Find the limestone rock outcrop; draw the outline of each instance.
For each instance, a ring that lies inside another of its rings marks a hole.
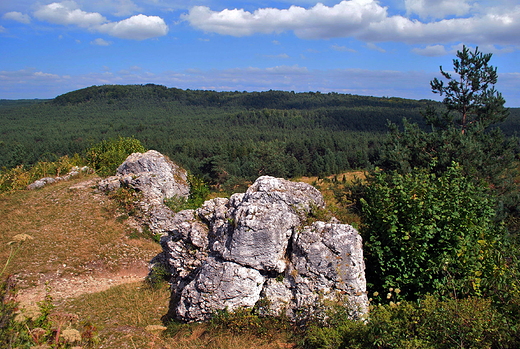
[[[263,314],[274,315],[285,314],[294,320],[315,314],[326,300],[343,302],[351,308],[353,316],[358,317],[367,312],[367,300],[361,237],[353,227],[333,221],[308,223],[309,214],[324,207],[323,196],[312,186],[267,176],[258,178],[245,193],[231,195],[229,199],[218,198],[207,201],[197,210],[180,211],[173,220],[175,228],[162,237],[162,261],[172,276],[172,291],[171,314],[178,319],[189,322],[207,320],[218,310],[257,307]]]
[[[189,191],[186,172],[157,151],[133,154],[117,169],[117,175],[101,181],[98,186],[103,190],[114,190],[122,186],[132,187],[142,193],[141,209],[143,223],[147,224],[152,232],[160,234],[163,251],[151,263],[152,270],[159,264],[169,272],[172,292],[169,315],[186,322],[209,320],[217,311],[255,307],[262,315],[285,315],[296,322],[314,316],[323,316],[323,306],[328,300],[348,306],[353,317],[360,317],[368,311],[361,236],[355,229],[334,219],[325,223],[311,218],[325,206],[321,193],[310,185],[267,176],[260,177],[243,193],[236,193],[229,198],[217,198],[209,200],[196,210],[186,210],[175,213],[162,202],[169,197],[188,197]]]
[[[124,187],[132,188],[142,193],[142,199],[139,203],[143,221],[150,229],[155,234],[165,234],[176,228],[174,227],[172,220],[175,214],[164,204],[164,200],[175,197],[184,198],[188,198],[190,187],[187,178],[187,172],[162,154],[154,150],[150,150],[144,153],[134,153],[128,156],[126,160],[118,167],[116,175],[107,178],[99,182],[99,188],[104,191],[112,191]]]
[[[25,188],[28,190],[33,190],[41,188],[49,184],[55,183],[61,181],[66,181],[72,178],[77,176],[81,173],[92,173],[92,169],[87,166],[79,167],[74,165],[67,174],[63,176],[49,177],[45,177],[37,180],[30,184]]]

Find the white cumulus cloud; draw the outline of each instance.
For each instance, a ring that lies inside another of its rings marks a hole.
[[[107,19],[99,13],[87,12],[81,10],[74,1],[64,1],[60,3],[55,2],[41,7],[35,11],[34,15],[37,19],[55,24],[68,25],[76,25],[83,28],[92,27],[107,22]]]
[[[286,9],[264,8],[251,12],[242,9],[225,9],[221,11],[214,11],[205,6],[194,6],[188,13],[183,15],[182,19],[189,22],[194,28],[209,32],[240,37],[259,33],[264,34],[279,33],[292,30],[298,37],[306,39],[326,39],[338,37],[352,37],[368,42],[404,42],[410,44],[434,44],[460,42],[471,42],[477,44],[489,44],[516,45],[520,44],[520,5],[502,7],[498,6],[484,8],[480,6],[478,12],[470,11],[472,4],[464,0],[407,0],[408,11],[431,17],[466,14],[467,16],[428,21],[413,19],[399,15],[389,16],[386,7],[381,6],[377,0],[344,0],[333,6],[326,6],[320,3],[308,9],[294,5]],[[429,9],[429,4],[438,4]]]
[[[98,38],[94,40],[90,43],[93,45],[103,46],[107,46],[111,45],[111,42],[105,40],[101,38]]]
[[[458,16],[462,16],[470,12],[472,5],[466,0],[405,0],[405,5],[408,14],[416,14],[423,18],[442,18],[453,15]]]
[[[29,15],[21,13],[22,12],[13,11],[12,12],[8,12],[3,15],[2,18],[5,19],[12,20],[25,24],[29,24],[31,20]]]
[[[107,23],[97,28],[98,31],[105,33],[118,38],[126,39],[143,40],[168,34],[168,27],[162,18],[155,16],[148,16],[141,14],[117,22]]]
[[[292,29],[299,37],[313,39],[324,38],[338,36],[353,35],[360,31],[372,22],[383,20],[386,16],[386,9],[373,0],[351,0],[343,1],[331,8],[320,3],[309,9],[297,6],[292,6],[288,9],[265,8],[250,12],[240,9],[226,9],[219,12],[213,11],[207,6],[196,6],[191,9],[188,14],[184,15],[183,19],[189,21],[191,25],[204,31],[236,36],[244,36],[256,33],[278,33]],[[336,35],[339,30],[340,34]]]
[[[142,14],[135,15],[126,19],[114,22],[110,21],[99,13],[95,12],[87,12],[80,9],[75,1],[64,1],[57,4],[57,2],[42,6],[33,14],[39,20],[62,25],[73,25],[90,30],[90,31],[104,33],[116,37],[124,39],[142,40],[162,36],[168,34],[168,27],[163,19],[157,16],[149,16]],[[126,4],[131,2],[122,2]]]

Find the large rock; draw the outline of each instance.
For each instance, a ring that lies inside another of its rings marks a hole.
[[[150,150],[144,153],[134,153],[128,156],[126,160],[118,167],[116,175],[107,178],[101,181],[98,186],[101,190],[108,191],[116,190],[122,187],[127,187],[135,189],[142,194],[142,198],[139,203],[140,210],[143,223],[147,225],[153,233],[162,235],[177,229],[176,221],[174,221],[175,213],[164,204],[164,199],[175,198],[187,198],[189,195],[190,187],[187,178],[187,172],[173,162],[167,157],[154,150]]]
[[[222,258],[247,266],[268,272],[273,271],[279,273],[283,272],[287,266],[286,252],[288,244],[295,228],[300,225],[303,217],[314,207],[320,208],[324,207],[324,201],[319,191],[313,187],[304,183],[297,183],[265,176],[259,178],[244,194],[232,195],[230,202],[230,218],[233,223],[233,227],[222,253]]]
[[[150,150],[145,153],[134,153],[128,156],[126,160],[117,168],[117,175],[127,185],[141,191],[150,200],[156,199],[160,201],[169,198],[176,197],[187,197],[189,194],[189,186],[187,180],[187,172],[174,163],[164,155],[154,150]]]
[[[307,227],[293,237],[292,263],[290,272],[295,286],[294,300],[296,310],[309,309],[312,314],[312,306],[321,300],[334,300],[348,294],[347,301],[356,315],[362,314],[367,311],[365,268],[362,250],[362,239],[356,230],[351,225],[332,223],[316,222]]]
[[[259,178],[244,194],[233,194],[229,200],[220,198],[207,201],[200,209],[179,212],[172,221],[174,227],[162,239],[162,261],[172,274],[172,292],[171,313],[178,319],[189,322],[208,320],[217,310],[256,306],[261,313],[275,315],[285,314],[296,321],[301,314],[312,316],[321,309],[319,305],[328,300],[343,303],[351,308],[353,317],[358,317],[367,312],[367,301],[361,238],[353,227],[335,221],[306,224],[310,211],[324,208],[324,200],[320,193],[311,185],[265,176]]]
[[[186,172],[158,152],[150,151],[143,154],[133,154],[118,168],[117,175],[101,181],[99,187],[104,190],[114,190],[122,186],[132,187],[143,194],[140,204],[143,220],[154,233],[160,234],[163,251],[152,261],[152,265],[161,264],[171,275],[172,294],[170,304],[170,315],[187,322],[208,320],[216,311],[255,307],[263,315],[285,315],[296,321],[319,315],[327,301],[340,302],[352,309],[352,317],[359,318],[368,311],[361,239],[357,231],[349,225],[340,224],[336,221],[309,223],[309,214],[325,207],[321,193],[310,185],[267,176],[260,177],[245,193],[231,195],[230,199],[218,198],[206,201],[198,210],[185,210],[174,214],[162,201],[172,197],[187,197],[189,193]]]
[[[242,307],[247,307],[251,308],[259,301],[265,278],[258,270],[242,266],[236,263],[223,260],[219,260],[215,257],[209,257],[201,267],[196,277],[182,289],[179,299],[175,309],[177,318],[189,321],[197,320],[198,321],[209,319],[218,309],[225,309],[232,311]]]

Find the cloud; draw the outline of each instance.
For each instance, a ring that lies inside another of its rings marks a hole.
[[[93,12],[86,12],[78,8],[78,5],[73,1],[64,1],[60,3],[52,3],[41,7],[35,11],[34,16],[39,20],[62,25],[75,25],[81,28],[85,28],[91,31],[103,33],[123,39],[142,40],[166,35],[168,32],[168,27],[162,18],[155,16],[148,16],[141,14],[115,22],[111,22],[99,13]]]
[[[68,25],[75,25],[83,28],[87,28],[97,26],[109,21],[99,13],[90,13],[80,10],[74,1],[64,1],[60,3],[52,3],[41,7],[35,11],[34,15],[37,19],[55,24]]]
[[[472,5],[468,4],[468,0],[405,0],[405,5],[408,15],[412,14],[416,14],[423,18],[443,18],[450,15],[461,16],[465,15],[470,12]]]
[[[390,16],[386,7],[381,6],[377,0],[344,0],[333,6],[329,7],[319,3],[313,7],[307,9],[297,6],[292,6],[287,9],[263,8],[250,12],[240,9],[225,9],[221,11],[213,11],[207,6],[196,6],[181,17],[195,28],[208,32],[239,37],[257,34],[268,34],[292,31],[299,37],[305,39],[327,39],[339,37],[351,37],[368,42],[402,42],[410,44],[432,44],[462,42],[468,42],[478,44],[488,44],[516,45],[520,44],[520,6],[478,8],[479,12],[466,17],[437,20],[428,22],[408,18],[400,15]],[[452,14],[467,13],[467,0],[435,0],[438,5],[429,15]],[[434,0],[408,1],[408,10],[426,14],[427,5]],[[462,6],[462,10],[456,10],[450,5],[453,3]]]
[[[141,8],[134,3],[133,1],[129,0],[120,0],[115,4],[116,10],[115,15],[118,16],[126,16],[134,13],[138,11],[141,11]]]
[[[166,35],[169,29],[163,19],[157,16],[148,16],[140,14],[118,22],[108,23],[102,25],[97,28],[97,31],[106,33],[112,36],[124,39],[143,40]]]
[[[332,7],[328,7],[320,3],[309,9],[297,6],[292,6],[288,9],[265,8],[256,10],[252,13],[242,9],[224,10],[220,12],[213,11],[207,6],[195,6],[186,14],[181,17],[189,22],[193,26],[204,31],[240,37],[257,33],[279,33],[292,29],[299,37],[311,39],[334,37],[334,31],[340,30],[342,35],[353,35],[360,31],[372,22],[383,20],[386,16],[386,8],[382,7],[372,0],[350,0],[343,1]]]
[[[373,43],[370,42],[366,44],[366,47],[372,50],[379,51],[377,52],[385,53],[386,51],[386,50],[378,46]]]
[[[24,84],[33,82],[52,81],[61,81],[65,78],[67,78],[67,76],[62,77],[56,74],[42,72],[32,68],[29,68],[16,71],[0,71],[0,79],[3,83],[8,84]]]
[[[448,54],[448,53],[443,45],[430,45],[424,48],[415,48],[411,51],[419,55],[431,57],[442,56]]]
[[[0,33],[4,33],[7,32],[6,28],[0,25]]]
[[[2,17],[4,19],[12,20],[25,24],[29,24],[31,20],[29,15],[24,14],[20,12],[12,11],[14,12],[9,12],[5,13]]]
[[[103,46],[107,46],[111,45],[111,42],[109,42],[101,38],[98,38],[94,40],[90,43],[93,45]]]
[[[343,52],[347,52],[356,53],[357,51],[353,49],[351,49],[345,46],[342,46],[335,44],[331,46],[332,49],[336,51]]]

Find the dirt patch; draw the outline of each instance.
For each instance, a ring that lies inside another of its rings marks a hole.
[[[63,301],[68,299],[77,297],[83,294],[90,293],[100,292],[121,284],[144,281],[148,273],[148,268],[147,263],[135,263],[127,267],[114,272],[103,273],[97,272],[87,275],[76,276],[72,275],[41,275],[37,285],[35,286],[20,290],[17,297],[21,304],[29,304],[38,302],[44,299],[47,295],[51,296],[55,304],[59,304]]]

